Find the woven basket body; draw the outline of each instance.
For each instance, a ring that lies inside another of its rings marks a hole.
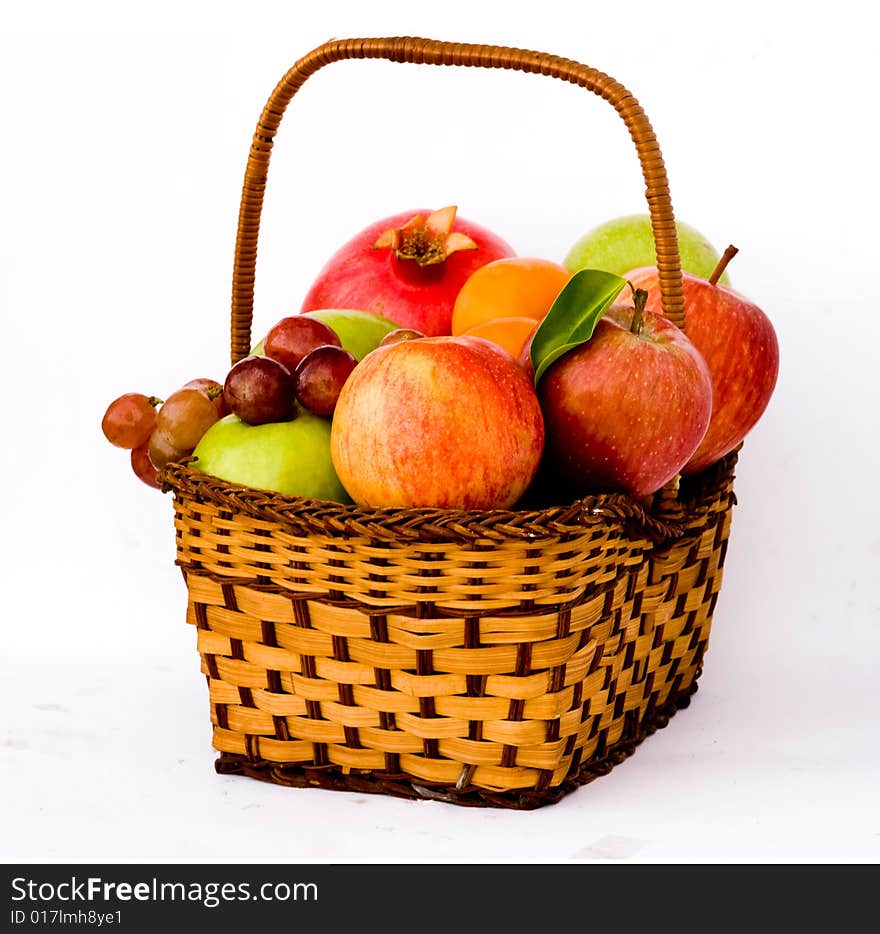
[[[568,508],[524,513],[372,512],[265,495],[208,478],[186,467],[172,467],[166,477],[174,489],[178,555],[189,592],[188,621],[197,627],[202,666],[208,682],[218,768],[284,784],[344,788],[522,808],[539,806],[607,771],[687,702],[702,668],[729,534],[734,454],[683,489],[679,521],[657,521],[620,497],[594,497]]]
[[[176,464],[163,473],[164,486],[174,492],[178,559],[188,590],[187,620],[196,627],[203,672],[207,676],[218,770],[285,784],[437,798],[461,804],[532,808],[552,801],[610,769],[689,701],[702,667],[728,539],[733,497],[734,452],[707,471],[657,495],[651,507],[623,495],[593,496],[573,504],[534,511],[372,510],[274,495],[226,483]],[[232,361],[249,351],[257,230],[272,140],[287,102],[310,74],[332,60],[372,57],[401,61],[511,68],[540,72],[581,84],[609,100],[622,115],[635,141],[647,184],[665,312],[683,324],[678,251],[662,160],[649,124],[634,99],[613,80],[584,66],[538,53],[407,39],[330,42],[297,63],[275,90],[257,128],[245,179],[233,286]]]

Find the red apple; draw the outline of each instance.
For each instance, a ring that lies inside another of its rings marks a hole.
[[[365,357],[352,372],[341,391],[334,414],[331,433],[331,455],[340,480],[356,504],[374,507],[432,507],[466,509],[509,508],[521,497],[536,473],[544,441],[543,421],[535,390],[522,370],[508,353],[482,338],[438,336],[403,341],[380,347]]]
[[[704,357],[711,375],[713,387],[713,410],[707,433],[694,454],[682,470],[682,474],[691,474],[706,468],[733,449],[755,425],[767,407],[777,380],[779,360],[778,344],[774,328],[766,314],[755,304],[731,288],[716,284],[719,276],[737,250],[730,246],[709,280],[684,272],[685,332]],[[634,287],[648,290],[647,309],[662,313],[657,267],[640,267],[626,275]]]
[[[680,329],[658,314],[647,312],[633,325],[634,310],[615,305],[597,324],[591,339],[553,362],[536,387],[545,418],[546,441],[545,466],[548,474],[575,496],[604,492],[627,492],[639,497],[650,495],[672,479],[690,459],[706,432],[711,412],[711,382],[707,366],[697,350]]]

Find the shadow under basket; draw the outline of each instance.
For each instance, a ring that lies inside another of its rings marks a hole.
[[[226,483],[179,464],[166,469],[164,480],[174,492],[178,560],[188,588],[187,620],[198,629],[198,647],[209,690],[217,770],[282,784],[436,799],[460,804],[528,809],[547,804],[608,771],[687,703],[697,687],[720,585],[734,499],[735,452],[702,474],[683,480],[675,500],[662,502],[662,519],[625,495],[603,495],[540,511],[371,510],[274,495]]]

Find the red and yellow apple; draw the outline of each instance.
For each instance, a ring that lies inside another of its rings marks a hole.
[[[704,439],[682,470],[682,474],[691,474],[704,469],[732,450],[754,426],[765,411],[776,385],[779,362],[778,342],[772,323],[760,308],[738,292],[717,283],[718,267],[708,280],[686,272],[682,275],[685,306],[685,333],[705,358],[712,379],[713,393],[712,416]],[[662,308],[656,267],[641,267],[626,274],[633,287],[648,290],[647,308],[660,313]],[[737,251],[731,246],[722,259],[727,261]]]
[[[507,352],[480,338],[439,336],[397,342],[375,349],[360,362],[345,383],[335,409],[331,433],[331,456],[340,480],[356,504],[373,507],[434,507],[458,509],[492,509],[513,507],[532,481],[540,460],[544,438],[543,419],[536,394],[526,375]]]
[[[677,327],[661,316],[647,311],[633,324],[634,310],[620,305],[612,307],[597,323],[591,338],[553,362],[538,382],[537,392],[545,418],[545,460],[542,470],[558,488],[576,496],[605,492],[627,492],[639,497],[648,496],[670,481],[690,459],[706,432],[711,412],[711,382],[708,369],[699,352]]]

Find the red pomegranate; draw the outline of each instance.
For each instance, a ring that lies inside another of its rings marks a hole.
[[[434,212],[424,210],[401,213],[370,225],[341,247],[328,261],[305,297],[301,312],[331,308],[364,310],[381,315],[407,328],[415,329],[429,336],[450,335],[453,307],[457,294],[468,277],[479,267],[494,260],[515,255],[509,244],[484,227],[456,216],[457,207],[451,206]]]

